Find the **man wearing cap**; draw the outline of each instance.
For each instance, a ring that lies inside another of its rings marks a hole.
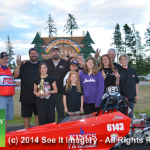
[[[24,119],[24,126],[25,128],[29,128],[30,126],[30,117],[32,117],[32,113],[34,113],[35,119],[35,123],[37,126],[39,125],[38,120],[37,110],[36,105],[36,101],[37,97],[33,94],[34,88],[34,79],[37,77],[38,73],[38,60],[37,62],[38,57],[38,53],[36,48],[30,48],[29,51],[29,56],[30,60],[28,61],[23,65],[22,64],[21,60],[21,56],[18,56],[17,59],[17,65],[14,72],[14,78],[20,78],[21,80],[21,90],[20,94],[21,110],[21,115]]]
[[[65,116],[64,115],[63,98],[61,94],[61,92],[63,88],[63,80],[66,74],[69,70],[70,62],[66,61],[65,60],[60,58],[60,51],[58,47],[56,46],[55,45],[51,51],[52,58],[43,60],[41,61],[44,62],[47,64],[48,68],[48,73],[47,71],[48,75],[49,75],[55,78],[56,80],[56,84],[58,89],[58,93],[54,95],[55,101],[57,112],[57,116],[59,121],[61,119]]]
[[[7,120],[13,120],[14,114],[14,112],[13,97],[12,97],[15,93],[15,84],[13,76],[11,72],[10,68],[7,67],[8,59],[8,54],[6,52],[2,52],[0,55],[0,64],[1,62],[0,71],[0,109],[5,109],[5,131],[7,128]]]
[[[66,80],[67,81],[70,71],[71,71],[76,71],[77,73],[79,65],[77,60],[73,60],[70,64],[70,69],[69,73],[68,71],[66,75],[64,78],[63,82],[63,86],[67,85],[66,84]]]

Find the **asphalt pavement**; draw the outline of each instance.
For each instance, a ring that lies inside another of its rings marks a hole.
[[[150,82],[148,81],[146,82],[139,82],[139,85],[150,85]]]

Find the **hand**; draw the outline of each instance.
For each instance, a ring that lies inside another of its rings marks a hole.
[[[70,59],[67,57],[65,57],[64,60],[67,61]]]
[[[81,107],[80,110],[81,113],[83,113],[83,107]]]
[[[79,68],[78,73],[78,74],[83,70],[81,70]]]
[[[16,60],[17,65],[21,65],[20,66],[22,65],[21,59],[21,55],[16,56],[17,59]]]
[[[138,100],[138,96],[136,94],[134,102],[136,103]]]
[[[96,61],[97,59],[100,55],[101,49],[97,48],[95,55],[95,56]]]
[[[28,60],[24,60],[22,61],[23,65],[27,62],[28,62]]]
[[[64,109],[65,113],[68,113],[68,109],[66,108]]]
[[[68,56],[71,57],[77,57],[79,55],[75,53],[72,53]]]
[[[106,75],[104,71],[103,69],[101,72],[104,79],[105,81]]]
[[[68,57],[73,57],[73,53],[72,53],[68,55],[70,56]]]
[[[47,96],[49,93],[48,92],[44,92],[43,96]]]
[[[35,93],[36,97],[40,97],[40,93],[37,92]]]
[[[116,79],[119,79],[120,77],[120,75],[116,69],[115,74]]]
[[[84,66],[86,64],[84,62],[80,61],[78,61],[79,65]]]

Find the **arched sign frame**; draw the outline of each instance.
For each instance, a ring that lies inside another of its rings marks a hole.
[[[47,54],[54,46],[55,46],[59,44],[66,44],[71,46],[72,47],[79,53],[81,50],[80,46],[75,42],[73,40],[65,38],[58,38],[54,40],[49,43],[44,50]]]

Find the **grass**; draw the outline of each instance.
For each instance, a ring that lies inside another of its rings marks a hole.
[[[139,85],[139,98],[137,103],[135,103],[135,107],[134,108],[135,112],[139,112],[137,111],[144,113],[149,113],[150,111],[150,85]]]
[[[139,118],[139,113],[146,113],[147,117],[148,116],[150,115],[150,85],[139,85],[139,98],[137,103],[135,103],[134,110],[135,115]],[[8,122],[8,126],[15,125],[22,125],[23,127],[23,118],[21,116],[21,103],[19,101],[20,94],[20,90],[16,90],[16,92],[13,98],[14,100],[14,120],[9,120]],[[30,119],[31,125],[35,125],[34,117],[33,115]],[[57,112],[55,112],[55,117],[56,118],[57,118]],[[55,121],[57,121],[56,119],[55,119]]]

